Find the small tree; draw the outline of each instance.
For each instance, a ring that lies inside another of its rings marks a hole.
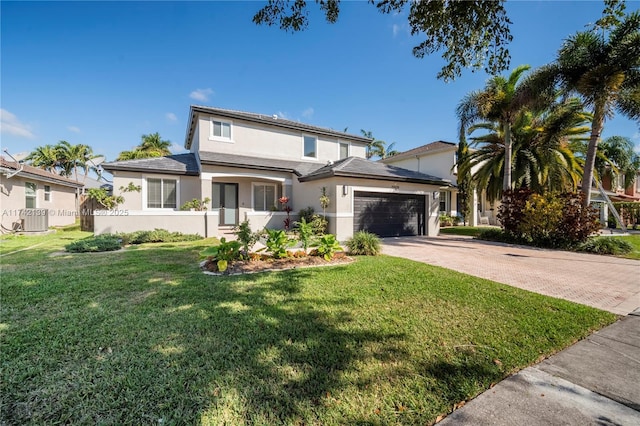
[[[322,187],[321,190],[321,195],[319,199],[320,204],[323,210],[323,216],[326,221],[326,208],[328,207],[330,203],[330,199],[327,194],[326,189],[326,187]]]

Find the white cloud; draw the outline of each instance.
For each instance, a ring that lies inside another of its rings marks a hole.
[[[635,146],[634,150],[635,150],[636,153],[640,154],[640,132],[637,132],[632,136],[632,140]]]
[[[312,107],[308,107],[302,112],[302,116],[306,118],[310,118],[314,114],[314,110]]]
[[[167,121],[171,122],[175,122],[177,121],[177,117],[174,113],[170,112],[169,112],[165,114]]]
[[[290,119],[288,115],[288,113],[280,111],[279,110],[276,114],[278,118],[289,120]]]
[[[35,136],[32,132],[30,126],[21,122],[15,115],[4,109],[0,109],[0,132],[8,134],[15,136],[27,138],[34,138]]]
[[[170,151],[175,154],[185,152],[185,150],[183,146],[175,142],[171,144],[171,145],[169,148]]]
[[[78,127],[74,126],[68,126],[67,129],[72,132],[77,133],[81,133],[81,131]]]
[[[401,26],[397,24],[393,24],[392,27],[393,36],[396,37],[401,28]]]
[[[208,88],[204,89],[197,89],[191,92],[189,96],[193,99],[199,101],[204,102],[208,101],[210,96],[214,94],[214,92],[211,88]]]

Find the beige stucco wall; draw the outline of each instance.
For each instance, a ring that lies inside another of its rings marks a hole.
[[[317,213],[322,213],[319,201],[322,186],[326,188],[330,203],[327,209],[327,217],[329,224],[329,232],[335,234],[339,240],[343,241],[353,236],[353,201],[354,191],[362,191],[415,194],[426,195],[427,216],[426,231],[429,236],[436,236],[439,230],[438,215],[439,205],[437,200],[433,196],[434,191],[439,191],[439,186],[410,183],[353,178],[334,177],[329,179],[294,184],[294,193],[297,201],[306,205],[313,206]],[[346,185],[346,195],[342,187]]]
[[[48,209],[48,226],[63,226],[75,223],[78,212],[76,201],[76,188],[48,182],[44,182],[31,178],[26,178],[19,175],[14,176],[8,179],[4,175],[0,175],[0,207],[2,211],[1,223],[4,228],[12,229],[13,223],[20,221],[20,210],[26,208],[25,187],[25,182],[31,182],[36,184],[36,208],[41,208]],[[44,188],[45,184],[51,186],[51,201],[44,201]]]
[[[180,232],[190,234],[198,234],[204,237],[218,236],[218,224],[219,220],[217,212],[205,211],[166,211],[114,210],[116,211],[96,211],[94,215],[94,233],[98,234],[109,233],[132,232],[144,230],[165,229],[171,232]]]
[[[205,199],[201,196],[200,177],[196,176],[190,176],[133,172],[115,171],[113,175],[113,181],[114,195],[122,195],[125,201],[117,207],[123,210],[147,210],[146,205],[146,178],[159,178],[176,179],[180,183],[178,184],[177,211],[186,202],[195,198],[201,200]],[[124,192],[119,188],[127,187],[130,183],[141,187],[141,191]],[[206,196],[211,197],[210,193]]]
[[[350,143],[350,155],[365,158],[365,151],[366,143],[352,141],[282,128],[267,126],[240,120],[231,120],[224,118],[215,118],[224,122],[231,122],[231,142],[211,137],[211,116],[200,114],[193,142],[191,148],[191,152],[204,151],[273,158],[294,161],[306,161],[324,163],[330,160],[335,161],[339,160],[339,142]],[[303,135],[317,136],[317,158],[306,158],[303,154]]]

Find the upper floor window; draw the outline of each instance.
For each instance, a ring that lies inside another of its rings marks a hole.
[[[25,208],[36,208],[36,190],[37,186],[35,183],[29,182],[25,182]]]
[[[211,121],[210,134],[211,139],[220,139],[224,140],[231,141],[231,123],[229,122],[221,121],[212,119]]]
[[[178,201],[177,192],[178,185],[176,179],[152,178],[146,179],[147,187],[147,208],[177,208]]]
[[[44,185],[44,201],[51,201],[51,186],[49,185]]]
[[[348,157],[349,155],[349,144],[347,143],[339,143],[339,157],[340,159],[344,159]]]
[[[317,139],[312,136],[303,136],[303,153],[304,157],[317,158]]]

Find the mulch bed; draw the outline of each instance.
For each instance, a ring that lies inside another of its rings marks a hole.
[[[280,259],[276,259],[264,257],[248,261],[237,261],[230,263],[224,272],[218,271],[216,262],[209,260],[201,261],[201,268],[204,273],[211,275],[232,275],[249,274],[270,271],[277,271],[300,268],[327,266],[352,263],[355,260],[342,252],[334,253],[334,257],[328,261],[320,256],[291,257]]]

